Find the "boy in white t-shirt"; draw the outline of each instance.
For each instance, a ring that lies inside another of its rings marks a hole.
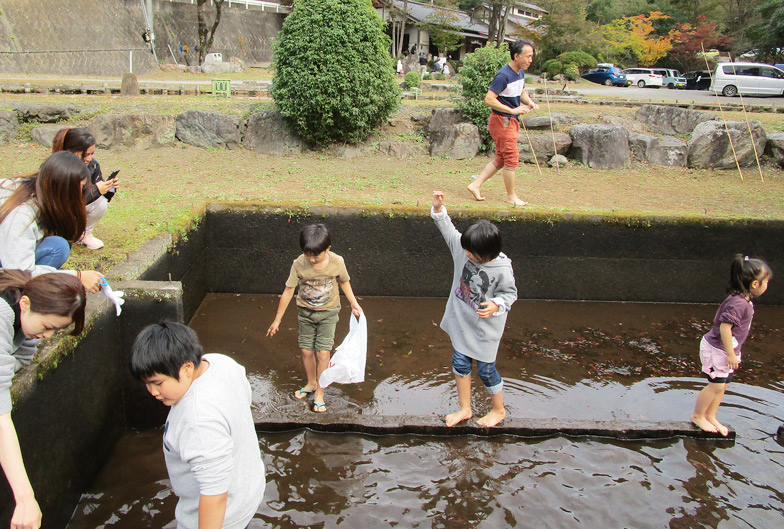
[[[247,527],[262,501],[265,487],[265,470],[250,408],[252,392],[243,367],[228,356],[217,354],[204,354],[195,331],[180,323],[164,322],[143,328],[133,344],[130,366],[132,375],[145,383],[148,391],[157,399],[171,408],[167,418],[163,438],[164,456],[173,491],[179,498],[175,513],[178,529],[242,529]]]

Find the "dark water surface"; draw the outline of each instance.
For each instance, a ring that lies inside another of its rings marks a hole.
[[[268,481],[263,508],[251,527],[475,527],[525,527],[646,528],[737,527],[776,528],[784,526],[784,449],[774,435],[784,420],[784,358],[783,307],[758,307],[750,336],[744,347],[743,362],[719,412],[719,418],[738,432],[735,444],[676,438],[668,441],[624,442],[590,438],[554,438],[546,439],[340,435],[301,431],[259,435]],[[710,325],[717,306],[521,301],[514,304],[498,358],[508,415],[515,417],[614,420],[687,420],[704,380],[699,377],[698,340]],[[326,389],[328,413],[339,415],[443,415],[457,407],[449,340],[438,327],[445,299],[366,298],[359,300],[368,315],[369,335],[366,383]],[[296,311],[292,303],[275,338],[264,337],[277,308],[277,296],[245,295],[208,295],[191,323],[208,351],[231,355],[246,366],[254,392],[254,414],[261,419],[266,413],[309,414],[306,403],[291,396],[305,381],[296,342]],[[114,528],[163,527],[172,520],[176,499],[169,487],[161,449],[161,431],[126,434],[93,487],[85,493],[69,528]],[[489,400],[477,377],[474,381],[475,417],[489,410]],[[337,334],[339,341],[348,331],[348,309],[344,308]]]

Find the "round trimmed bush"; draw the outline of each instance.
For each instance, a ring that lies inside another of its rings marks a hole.
[[[483,141],[483,150],[489,148],[493,142],[488,130],[488,120],[491,110],[483,101],[497,71],[510,61],[508,45],[504,42],[500,47],[494,44],[476,49],[475,51],[465,56],[458,77],[460,98],[457,99],[457,104],[466,119],[478,127]]]
[[[273,47],[273,63],[274,75],[271,91],[276,107],[297,134],[306,142],[317,145],[337,141],[356,143],[368,137],[400,105],[400,90],[396,83],[393,59],[389,56],[390,39],[384,33],[383,23],[372,6],[371,0],[297,0],[276,38]]]
[[[415,71],[411,71],[406,73],[404,79],[407,88],[417,88],[420,84],[420,74]]]
[[[578,66],[574,64],[568,64],[563,68],[563,73],[567,79],[571,81],[575,81],[580,78],[580,75]]]
[[[557,60],[553,59],[544,63],[543,70],[547,72],[547,78],[552,79],[563,71],[563,64]]]

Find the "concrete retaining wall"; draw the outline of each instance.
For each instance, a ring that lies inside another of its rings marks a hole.
[[[779,242],[784,226],[780,221],[715,221],[680,219],[593,217],[546,217],[521,214],[497,219],[504,238],[504,252],[512,259],[520,298],[539,299],[715,303],[723,300],[732,256],[738,252],[767,259],[774,271],[784,267],[784,249]],[[298,235],[304,223],[325,222],[332,230],[334,251],[345,257],[354,290],[358,295],[411,296],[445,296],[450,286],[452,265],[448,252],[427,211],[379,210],[372,211],[348,208],[312,208],[304,210],[216,204],[209,207],[204,225],[210,234],[204,255],[210,265],[208,292],[281,293],[292,260],[299,254]],[[784,304],[784,288],[777,287],[774,281],[760,303]],[[455,211],[450,212],[461,231],[476,218],[475,213]]]
[[[129,50],[133,50],[133,72],[140,73],[158,70],[158,65],[141,36],[146,27],[140,1],[136,0],[0,0],[0,73],[52,74],[61,75],[119,75],[130,70]],[[223,54],[225,60],[236,55],[248,63],[271,61],[271,40],[281,27],[284,15],[234,4],[225,6],[212,49]],[[161,62],[174,63],[167,45],[172,47],[178,62],[196,65],[199,59],[195,52],[181,54],[179,47],[186,44],[191,50],[198,41],[196,3],[153,0],[156,52]],[[209,20],[215,18],[211,10]]]

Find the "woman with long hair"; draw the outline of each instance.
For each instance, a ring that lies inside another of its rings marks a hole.
[[[54,136],[52,152],[67,151],[71,152],[80,158],[87,166],[90,176],[83,189],[87,214],[85,231],[83,235],[77,242],[93,250],[102,248],[105,244],[93,235],[93,229],[107,212],[109,202],[115,193],[119,184],[116,176],[108,180],[104,180],[99,162],[94,159],[95,147],[95,138],[88,130],[80,128],[63,128]]]
[[[86,296],[85,288],[76,277],[67,274],[51,273],[35,277],[28,271],[0,269],[0,464],[13,492],[16,503],[10,526],[37,529],[41,526],[42,515],[24,465],[19,441],[11,417],[12,404],[10,390],[14,373],[31,361],[41,338],[49,338],[57,330],[73,325],[71,335],[79,335],[84,327]]]
[[[89,174],[86,165],[74,154],[64,151],[53,154],[40,166],[39,171],[30,175],[4,180],[0,184],[0,267],[27,270],[35,276],[56,271],[64,264],[70,254],[70,243],[76,242],[84,234],[86,217],[82,187]],[[87,290],[97,292],[100,288],[101,273],[91,271],[66,271],[80,279]]]

